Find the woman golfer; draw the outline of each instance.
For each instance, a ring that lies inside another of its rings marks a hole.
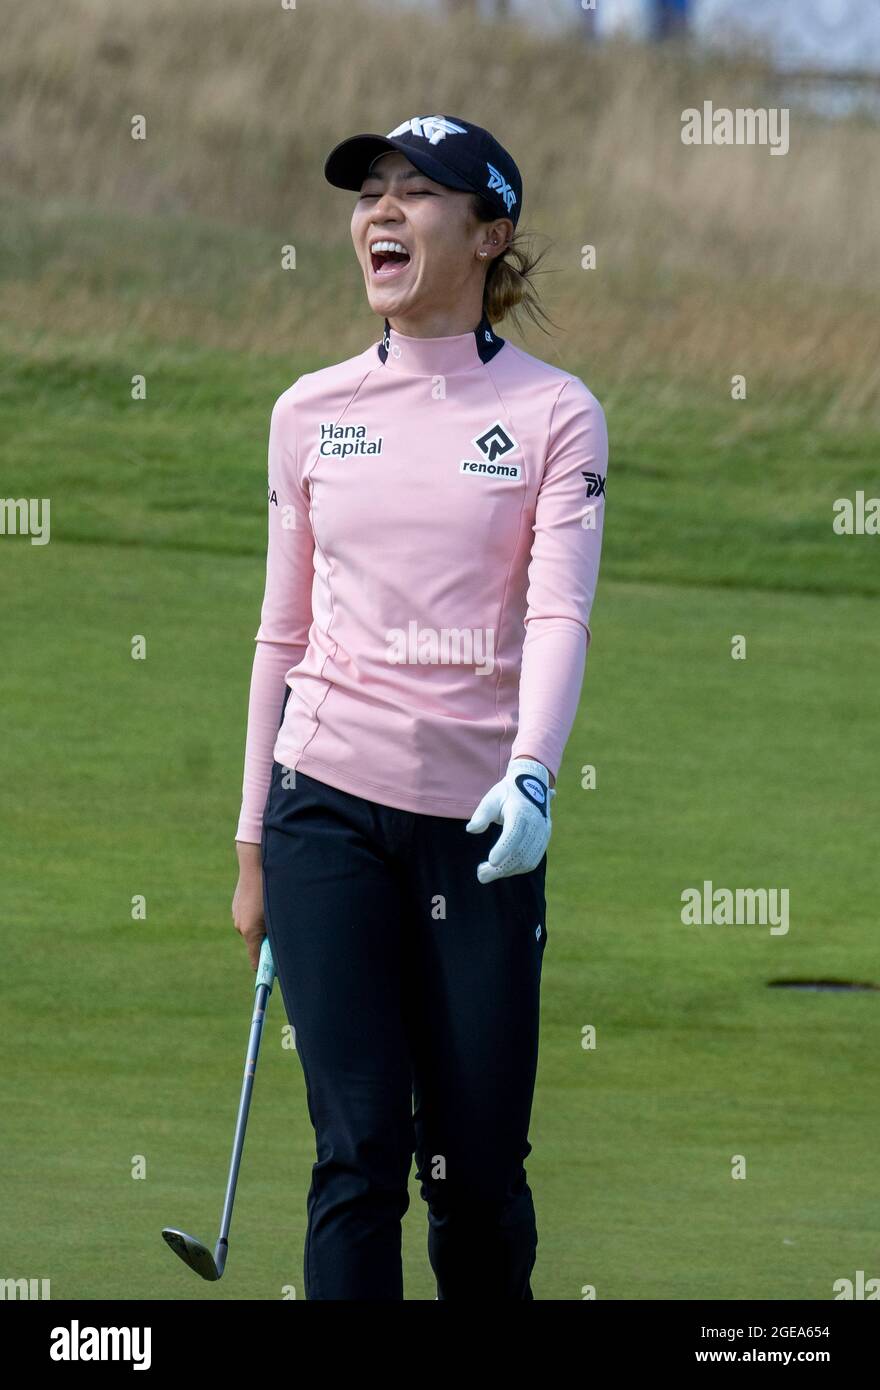
[[[544,885],[553,783],[579,702],[602,536],[608,439],[601,407],[580,379],[501,339],[493,325],[519,303],[534,311],[530,261],[515,242],[523,185],[513,158],[486,130],[453,116],[410,118],[387,136],[361,134],[337,144],[325,163],[329,183],[358,193],[350,228],[370,307],[384,322],[383,337],[352,358],[301,377],[274,403],[269,434],[267,574],[251,684],[233,917],[254,965],[267,933],[303,1070],[317,1156],[307,1203],[305,1294],[311,1300],[402,1300],[401,1230],[413,1153],[429,1219],[428,1250],[440,1300],[529,1299],[538,1235],[524,1164],[537,1061],[541,964],[547,938]]]

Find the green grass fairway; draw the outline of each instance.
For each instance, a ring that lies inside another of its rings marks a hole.
[[[832,432],[789,403],[774,411],[718,400],[605,395],[585,367],[583,374],[608,406],[612,441],[606,547],[584,698],[560,777],[550,852],[541,1054],[528,1169],[540,1223],[535,1298],[574,1300],[591,1284],[601,1299],[832,1299],[835,1279],[879,1276],[880,994],[792,993],[768,989],[772,977],[825,976],[878,980],[879,539],[832,536],[831,500],[876,485],[877,437],[862,426]],[[52,544],[0,537],[3,745],[2,1199],[3,1277],[50,1278],[53,1299],[277,1299],[302,1288],[302,1250],[313,1143],[298,1058],[282,1046],[283,1005],[275,990],[256,1085],[226,1277],[210,1289],[173,1257],[159,1236],[166,1223],[215,1240],[243,1061],[253,977],[230,918],[248,683],[264,575],[265,441],[274,396],[316,360],[291,363],[188,349],[111,348],[4,339],[2,494],[52,498]],[[788,888],[791,929],[681,925],[681,891],[707,878],[717,886]],[[424,1207],[414,1182],[404,1233],[407,1298],[433,1299]],[[134,372],[147,374],[147,401],[132,404],[127,386]],[[732,635],[747,637],[747,660],[731,660]],[[145,895],[147,920],[131,920],[132,896]],[[583,765],[596,765],[597,789],[581,789]],[[147,660],[130,659],[134,635],[146,637]],[[745,1156],[747,1179],[731,1179],[733,1156]],[[597,1029],[596,1050],[580,1046],[585,1025]]]

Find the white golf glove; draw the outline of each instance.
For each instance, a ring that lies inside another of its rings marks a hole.
[[[549,787],[549,772],[543,764],[528,758],[515,758],[510,761],[504,779],[495,784],[482,799],[466,827],[467,832],[482,833],[493,822],[502,824],[502,832],[489,852],[488,860],[478,865],[477,876],[479,881],[485,884],[500,878],[531,871],[539,864],[546,850],[551,831],[550,802],[557,792]]]

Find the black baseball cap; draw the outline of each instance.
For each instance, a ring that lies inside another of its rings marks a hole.
[[[509,217],[516,227],[522,203],[522,180],[516,164],[505,148],[486,130],[454,116],[434,115],[409,118],[386,135],[367,133],[350,137],[334,147],[325,162],[324,171],[326,179],[336,187],[358,192],[376,157],[394,150],[400,151],[427,177],[448,187],[481,194],[497,207],[499,217]]]

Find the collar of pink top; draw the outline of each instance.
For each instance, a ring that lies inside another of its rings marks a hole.
[[[484,313],[476,328],[466,333],[444,337],[415,338],[398,333],[385,318],[383,338],[377,345],[379,359],[387,369],[410,375],[448,375],[467,371],[484,366],[503,348],[505,341],[494,333],[487,317]]]

